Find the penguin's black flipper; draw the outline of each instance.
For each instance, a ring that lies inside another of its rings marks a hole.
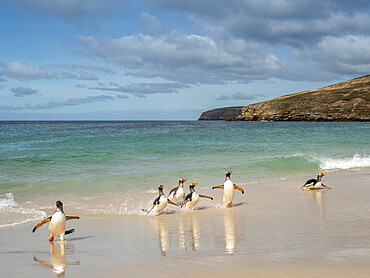
[[[173,205],[177,206],[179,205],[175,203],[168,199],[167,200],[168,203]]]
[[[174,192],[175,195],[176,193],[176,192],[178,188],[179,187],[174,187],[176,188],[171,189],[168,195],[168,196],[172,195],[170,194]]]
[[[200,193],[199,197],[207,198],[213,200],[213,197],[206,195],[201,195]]]
[[[244,190],[240,187],[238,185],[234,184],[234,189],[240,190],[239,191],[243,194],[244,194]]]
[[[65,230],[65,235],[67,235],[72,233],[76,230],[74,228],[66,231]]]
[[[312,185],[317,183],[317,179],[311,179],[307,181],[303,186],[309,185],[313,184]]]
[[[154,200],[154,202],[153,207],[147,212],[146,216],[153,210],[156,205]]]
[[[47,223],[50,222],[51,218],[51,216],[41,221],[33,228],[32,232],[34,233],[38,228]]]
[[[159,196],[154,200],[153,204],[154,206],[159,204],[160,196]]]
[[[181,208],[188,202],[190,201],[190,198],[188,198],[186,199],[185,200],[181,205]]]
[[[81,217],[75,216],[66,216],[66,220],[78,219]]]

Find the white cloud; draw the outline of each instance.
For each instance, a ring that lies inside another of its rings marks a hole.
[[[163,27],[159,21],[153,16],[148,13],[145,12],[140,15],[140,20],[144,26],[145,29],[147,33],[151,35],[155,35],[160,34],[160,33],[163,29]]]
[[[334,73],[341,74],[355,73],[358,74],[368,74],[370,71],[370,36],[359,36],[347,35],[340,37],[325,37],[315,48],[306,49],[301,52],[297,52],[297,54],[308,58],[313,61],[316,61],[320,67]]]
[[[88,87],[88,89],[94,90],[111,91],[116,92],[120,92],[132,94],[138,97],[144,97],[147,95],[161,93],[175,93],[181,89],[188,88],[189,86],[183,84],[177,83],[137,83],[124,86],[120,86],[117,84],[112,84],[108,86],[104,84],[98,84],[101,86],[95,87]],[[79,85],[79,87],[87,87],[83,86]]]
[[[356,39],[354,43],[347,42],[346,35],[358,38],[368,38],[370,34],[369,24],[370,20],[370,1],[362,0],[351,1],[347,0],[299,0],[295,1],[279,0],[222,0],[218,1],[208,0],[190,0],[186,1],[178,0],[147,0],[152,6],[174,12],[184,12],[189,14],[189,18],[219,45],[219,40],[228,41],[241,40],[249,44],[254,43],[275,53],[270,49],[283,47],[290,49],[290,53],[284,52],[281,56],[277,55],[280,60],[274,72],[268,71],[267,75],[259,74],[260,78],[265,79],[272,76],[290,80],[312,80],[337,78],[341,79],[345,76],[352,77],[368,72],[368,63],[350,63],[356,60],[358,56],[365,56],[358,53],[363,48],[362,43],[365,39]],[[333,42],[333,38],[337,38],[337,44],[344,43],[344,47],[333,46],[330,54],[326,52],[325,43]],[[327,61],[330,56],[334,59],[339,58],[338,63],[333,60]],[[293,57],[292,53],[301,53]],[[340,51],[345,48],[346,54]],[[352,61],[348,64],[345,60]]]
[[[53,78],[53,76],[49,75],[47,71],[41,69],[40,67],[36,66],[30,66],[17,61],[7,61],[2,64],[3,69],[2,71],[4,75],[10,78],[21,79],[36,79]]]
[[[0,110],[26,110],[30,109],[32,110],[47,109],[51,109],[59,107],[74,106],[78,105],[91,103],[96,102],[101,102],[115,99],[115,97],[113,96],[102,95],[98,95],[96,96],[91,96],[80,98],[73,98],[62,100],[52,100],[48,102],[44,103],[30,103],[22,105],[0,105]]]
[[[276,56],[263,51],[261,45],[254,43],[249,43],[240,39],[233,39],[216,41],[210,37],[197,35],[187,35],[177,32],[173,32],[155,37],[141,34],[130,36],[126,36],[116,39],[99,39],[92,37],[79,37],[80,44],[85,48],[84,55],[94,57],[100,57],[109,62],[121,65],[128,69],[131,75],[148,78],[159,77],[188,84],[205,83],[212,84],[233,81],[246,82],[251,79],[262,79],[272,77],[278,72],[284,70],[283,65]]]
[[[186,1],[178,0],[147,0],[151,5],[172,11],[181,11],[189,13],[192,20],[213,36],[231,36],[250,40],[263,41],[269,43],[285,43],[301,46],[305,44],[320,41],[322,37],[333,35],[337,36],[346,32],[351,32],[357,34],[365,34],[369,32],[368,26],[370,2],[365,0],[349,1],[328,0],[324,1],[318,0],[262,0],[258,1],[252,0],[221,0],[216,2],[212,0],[190,0]]]

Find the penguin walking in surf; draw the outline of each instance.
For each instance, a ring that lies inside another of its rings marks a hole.
[[[322,177],[328,174],[324,173],[322,173],[318,175],[316,179],[312,179],[308,180],[305,184],[300,187],[301,189],[308,190],[312,190],[321,188],[322,186],[326,188],[331,189],[331,188],[327,186],[322,183]]]
[[[190,191],[189,195],[188,193],[184,201],[181,205],[182,208],[185,205],[187,209],[192,209],[198,202],[200,198],[200,197],[205,198],[207,198],[213,200],[213,197],[206,195],[201,195],[196,192],[194,188],[197,184],[198,183],[192,183],[189,187]]]
[[[45,219],[40,222],[34,227],[32,231],[33,233],[44,224],[49,223],[49,227],[48,228],[51,234],[50,233],[49,241],[53,241],[54,240],[54,236],[56,236],[60,237],[60,241],[65,244],[64,237],[65,235],[70,234],[74,232],[74,228],[66,231],[65,229],[66,221],[68,220],[75,219],[79,219],[79,217],[77,216],[66,216],[63,209],[63,204],[61,201],[57,201],[56,204],[56,210],[53,214],[53,215]]]
[[[163,190],[164,186],[162,185],[158,186],[159,196],[155,199],[153,203],[153,207],[150,209],[146,215],[148,215],[152,210],[156,213],[158,213],[164,209],[167,205],[169,203],[173,205],[177,206],[177,204],[167,199],[167,198],[164,194]]]
[[[171,190],[169,194],[168,200],[170,200],[174,202],[174,203],[178,203],[180,199],[184,200],[185,198],[185,192],[183,186],[184,182],[188,180],[186,179],[180,179],[179,182],[178,186],[172,189]]]
[[[240,187],[236,185],[231,181],[230,177],[232,172],[230,171],[226,173],[226,178],[224,184],[222,185],[213,186],[212,189],[221,188],[223,189],[223,206],[224,208],[228,206],[232,207],[232,203],[234,196],[234,189],[240,190],[239,191],[243,194],[244,194],[244,190]]]

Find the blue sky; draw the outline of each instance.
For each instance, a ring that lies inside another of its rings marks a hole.
[[[324,1],[308,0],[230,0],[226,1],[204,0],[143,0],[129,1],[107,0],[0,0],[0,120],[195,120],[205,110],[228,106],[241,106],[270,99],[280,95],[312,89],[362,76],[370,73],[370,2],[366,0],[328,0]]]

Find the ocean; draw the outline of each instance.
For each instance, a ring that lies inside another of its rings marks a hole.
[[[88,207],[90,211],[96,214],[111,214],[115,215],[140,214],[141,208],[150,206],[152,199],[156,197],[158,185],[164,184],[166,193],[177,185],[180,178],[187,178],[186,189],[189,183],[196,182],[199,189],[223,183],[226,171],[233,171],[232,180],[237,184],[245,184],[310,176],[315,177],[320,172],[357,171],[370,170],[370,123],[354,122],[350,123],[282,122],[235,122],[213,121],[47,121],[36,122],[27,121],[23,122],[0,122],[0,227],[12,226],[46,217],[45,211],[53,208],[57,199],[67,200],[69,205],[82,211]]]

